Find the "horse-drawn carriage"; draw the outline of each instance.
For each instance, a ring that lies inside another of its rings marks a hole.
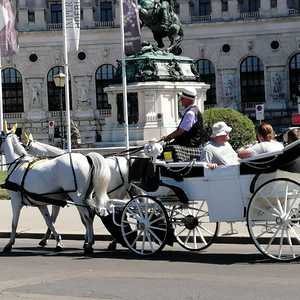
[[[28,157],[14,134],[10,132],[1,135],[1,149],[10,165],[9,175],[12,192],[13,222],[11,239],[3,251],[10,251],[15,241],[16,229],[21,208],[26,200],[31,201],[41,197],[38,205],[47,223],[59,243],[60,237],[54,227],[55,218],[51,220],[46,208],[47,203],[42,201],[43,196],[58,193],[63,199],[67,194],[78,208],[87,231],[84,247],[86,253],[92,252],[93,233],[89,210],[93,203],[87,202],[86,198],[95,188],[96,194],[96,208],[102,208],[106,188],[112,188],[113,199],[123,198],[130,184],[135,189],[134,196],[129,200],[108,200],[111,213],[106,224],[115,237],[137,255],[152,255],[163,249],[166,244],[171,244],[175,241],[188,250],[202,250],[212,244],[218,233],[219,221],[246,221],[250,236],[258,249],[265,255],[276,260],[294,260],[300,256],[300,168],[299,164],[300,141],[294,142],[280,152],[258,156],[253,159],[244,160],[238,165],[222,167],[212,170],[207,168],[204,163],[193,160],[185,162],[168,162],[156,158],[163,147],[159,144],[150,144],[145,147],[145,153],[152,158],[130,158],[136,165],[134,172],[130,172],[127,159],[123,157],[112,157],[106,160],[97,154],[89,154],[89,158],[95,161],[96,169],[92,172],[92,168],[87,159],[79,155],[63,154],[50,161],[42,162],[32,168],[33,157]],[[112,173],[110,183],[107,173]],[[142,175],[137,174],[136,170],[142,171]],[[32,185],[36,180],[41,183]],[[72,189],[74,182],[77,189]],[[101,215],[102,220],[105,221],[105,216]],[[142,161],[143,167],[138,165]],[[52,181],[49,186],[49,177]]]
[[[280,152],[258,156],[254,159],[242,160],[240,165],[222,167],[212,170],[207,168],[203,163],[195,161],[183,162],[169,162],[154,159],[152,172],[141,180],[136,182],[131,182],[133,186],[140,190],[140,195],[134,197],[125,204],[113,201],[113,208],[122,210],[122,216],[114,222],[119,224],[124,242],[131,251],[139,255],[152,255],[161,250],[167,243],[171,244],[176,240],[180,245],[189,250],[202,250],[212,244],[218,233],[219,222],[226,221],[246,221],[250,236],[257,248],[265,255],[276,260],[294,260],[300,256],[300,176],[297,171],[297,160],[300,149],[300,141],[296,141]],[[151,145],[147,150],[151,154]]]

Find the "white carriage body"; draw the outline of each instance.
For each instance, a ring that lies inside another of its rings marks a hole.
[[[204,167],[204,176],[185,178],[181,181],[165,176],[161,176],[161,182],[178,187],[184,191],[190,201],[206,201],[209,209],[209,218],[211,222],[222,221],[243,221],[245,218],[245,209],[247,206],[251,195],[249,187],[254,175],[240,175],[240,169],[239,165],[230,166],[213,169],[205,168],[202,163],[195,162],[192,167],[196,170]],[[190,163],[180,162],[173,163],[157,162],[156,164],[169,169],[189,167]],[[161,197],[162,189],[157,192]]]

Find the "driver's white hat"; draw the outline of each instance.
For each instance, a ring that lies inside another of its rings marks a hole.
[[[179,100],[183,98],[188,99],[194,101],[196,98],[196,94],[197,96],[196,90],[193,88],[189,87],[187,88],[183,88],[180,94],[179,95]]]
[[[226,122],[221,121],[214,124],[213,124],[212,128],[212,132],[211,137],[214,137],[226,135],[231,132],[232,128],[225,123]]]

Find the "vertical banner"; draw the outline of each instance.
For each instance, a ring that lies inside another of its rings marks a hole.
[[[141,33],[140,28],[138,8],[137,4],[137,0],[123,0],[123,7],[124,23],[125,45],[125,53],[126,55],[130,55],[134,54],[140,50],[141,48]]]
[[[16,53],[18,47],[17,40],[17,32],[15,29],[15,16],[12,9],[11,4],[9,0],[0,0],[0,44],[1,56],[11,56]]]
[[[78,51],[79,46],[80,32],[80,0],[65,0],[65,4],[66,12],[65,10],[66,22],[66,31],[68,43],[68,51]]]

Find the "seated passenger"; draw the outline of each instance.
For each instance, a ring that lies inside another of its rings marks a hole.
[[[259,154],[276,152],[281,150],[284,148],[283,144],[279,142],[274,139],[274,131],[271,125],[267,123],[262,123],[258,128],[257,132],[258,136],[258,140],[259,142],[245,149],[242,149],[238,151],[238,156],[241,158],[247,158],[255,156]]]
[[[229,133],[231,132],[232,128],[228,126],[225,122],[216,122],[212,127],[212,131],[211,140],[204,146],[203,151],[201,157],[201,161],[206,162],[208,167],[212,169],[216,168],[222,165],[234,165],[239,164],[239,160],[237,154],[232,147],[228,141],[230,140]]]
[[[287,133],[287,144],[291,144],[291,143],[300,139],[300,128],[296,128],[289,130]]]

